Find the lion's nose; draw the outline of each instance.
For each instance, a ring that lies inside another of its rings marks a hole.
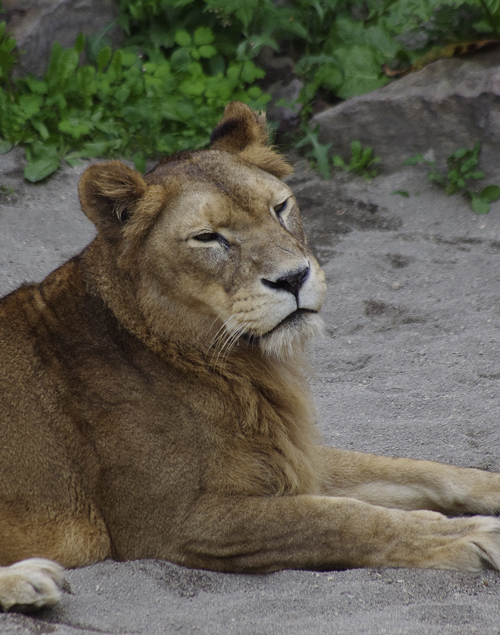
[[[281,277],[275,281],[273,281],[266,279],[262,279],[262,283],[272,289],[284,290],[292,294],[297,299],[299,291],[309,274],[310,267],[308,266],[298,271],[292,271]]]

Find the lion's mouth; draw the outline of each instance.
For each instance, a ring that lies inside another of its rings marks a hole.
[[[270,330],[260,336],[257,336],[249,334],[244,334],[240,337],[248,342],[255,343],[262,339],[272,335],[274,333],[284,327],[293,327],[293,324],[302,320],[304,315],[309,314],[317,314],[316,310],[299,308],[291,313]]]

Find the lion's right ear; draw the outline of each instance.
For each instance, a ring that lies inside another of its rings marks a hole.
[[[80,180],[78,188],[80,201],[82,209],[90,220],[95,224],[99,231],[108,235],[115,234],[117,229],[132,216],[137,205],[146,192],[148,186],[139,173],[118,161],[112,161],[92,165],[84,173]]]

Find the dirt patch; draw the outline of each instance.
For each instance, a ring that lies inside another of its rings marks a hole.
[[[316,177],[307,182],[293,186],[295,196],[302,214],[304,227],[309,244],[322,265],[334,255],[333,248],[339,241],[341,236],[349,233],[355,229],[362,230],[394,231],[400,228],[402,223],[401,219],[396,216],[390,214],[386,208],[380,206],[367,198],[346,196],[334,181],[322,181]]]

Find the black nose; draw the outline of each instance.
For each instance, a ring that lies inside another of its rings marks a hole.
[[[274,281],[262,279],[263,284],[273,289],[279,289],[284,290],[292,294],[296,299],[300,289],[308,275],[310,269],[308,265],[307,267],[298,271],[293,271],[288,273],[284,276]]]

